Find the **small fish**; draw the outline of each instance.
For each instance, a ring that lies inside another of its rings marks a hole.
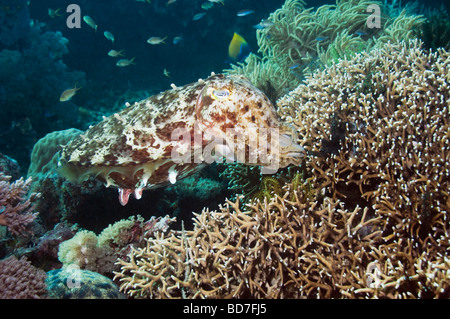
[[[240,35],[236,33],[234,33],[233,37],[229,45],[228,52],[229,57],[230,57],[233,62],[238,61],[242,61],[251,51],[250,47],[244,38]]]
[[[151,0],[136,0],[134,1],[140,2],[144,2],[151,3]]]
[[[274,24],[275,23],[267,19],[263,20],[261,20],[261,22],[256,25],[254,25],[254,28],[259,29],[263,29],[267,27],[273,26]]]
[[[206,2],[202,4],[201,7],[202,9],[207,10],[211,9],[214,5],[214,4],[210,2]]]
[[[92,18],[88,16],[84,16],[83,19],[88,25],[96,31],[97,31],[98,26]]]
[[[147,43],[154,45],[163,44],[161,43],[165,44],[164,40],[168,37],[160,38],[162,37],[150,37],[147,41]]]
[[[130,60],[126,59],[122,59],[117,62],[116,65],[120,67],[125,67],[135,63],[133,62],[135,58],[134,57]]]
[[[168,0],[166,4],[167,5],[168,5],[172,4],[176,2],[176,0]]]
[[[114,37],[112,33],[108,31],[106,31],[105,30],[104,35],[106,38],[107,39],[111,41],[112,41],[113,45],[114,43]]]
[[[70,89],[68,89],[62,92],[62,93],[59,100],[61,101],[59,102],[65,102],[70,100],[76,93],[81,88],[77,88],[76,83],[75,83],[74,87]]]
[[[367,35],[367,33],[361,30],[358,30],[354,33],[359,36],[363,36]]]
[[[166,77],[170,77],[170,72],[166,69],[164,67],[163,73]]]
[[[176,36],[175,38],[174,36],[172,43],[176,45],[176,44],[180,43],[183,39],[182,36]]]
[[[61,8],[55,9],[50,9],[49,7],[48,12],[48,13],[51,18],[59,17],[62,15],[58,12],[62,9]]]
[[[292,65],[288,68],[291,70],[293,70],[299,67],[301,65],[298,63],[296,63]]]
[[[112,57],[116,57],[123,56],[122,52],[125,50],[115,51],[117,50],[110,50],[108,53],[108,55]]]
[[[205,16],[206,13],[204,12],[200,13],[198,13],[193,16],[192,20],[193,20],[195,21],[200,19]]]
[[[249,15],[255,12],[253,11],[255,10],[246,9],[244,9],[240,11],[237,14],[237,16],[241,17]]]
[[[327,40],[329,38],[326,36],[318,36],[320,37],[316,37],[315,40],[317,40],[319,42]]]

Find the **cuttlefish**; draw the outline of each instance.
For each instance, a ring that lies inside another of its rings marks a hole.
[[[297,144],[295,131],[289,126],[281,123],[273,105],[263,92],[255,87],[246,79],[240,76],[212,75],[206,79],[180,87],[173,85],[171,90],[165,91],[128,106],[93,126],[63,147],[58,163],[60,173],[73,181],[82,181],[92,176],[110,186],[118,188],[120,204],[125,205],[132,193],[137,199],[141,198],[143,190],[163,186],[189,176],[211,162],[221,160],[234,161],[254,165],[259,165],[269,170],[284,167],[291,164],[298,164],[303,153],[303,148]]]

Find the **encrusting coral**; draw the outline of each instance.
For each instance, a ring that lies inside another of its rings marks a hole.
[[[115,273],[115,280],[121,284],[121,290],[136,298],[343,298],[448,298],[450,294],[448,251],[450,247],[449,144],[450,129],[448,119],[450,100],[448,85],[449,81],[450,54],[445,51],[425,52],[418,41],[382,47],[342,61],[308,77],[307,82],[279,101],[279,112],[284,120],[296,126],[299,140],[308,153],[305,160],[309,174],[307,180],[317,192],[309,195],[293,181],[286,183],[279,194],[242,206],[239,199],[235,202],[230,201],[218,211],[205,210],[195,215],[194,230],[171,231],[148,240],[146,248],[134,248],[126,258],[120,259],[121,271]]]
[[[123,295],[119,291],[118,287],[108,278],[98,273],[87,270],[84,270],[77,268],[64,267],[60,269],[55,269],[47,272],[46,285],[47,283],[48,297],[51,299],[123,299]]]

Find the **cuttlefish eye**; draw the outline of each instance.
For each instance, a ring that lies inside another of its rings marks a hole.
[[[230,96],[230,92],[226,89],[217,90],[213,89],[211,93],[211,96],[212,98],[220,101],[228,99]]]

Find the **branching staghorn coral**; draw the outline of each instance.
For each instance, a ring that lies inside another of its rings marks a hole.
[[[283,197],[275,196],[269,201],[257,202],[242,209],[239,201],[226,203],[219,211],[204,210],[201,214],[196,214],[193,231],[173,231],[149,240],[146,247],[133,249],[127,259],[120,259],[121,271],[115,273],[115,279],[121,286],[121,290],[134,298],[339,298],[377,298],[446,297],[450,294],[450,286],[446,277],[450,264],[445,252],[449,245],[430,245],[421,248],[408,239],[392,240],[391,236],[395,229],[388,228],[382,215],[371,213],[369,209],[356,206],[351,210],[345,209],[343,202],[325,197],[321,203],[315,200],[306,201],[301,192],[293,192],[292,185],[286,185]],[[294,201],[288,200],[293,194]]]
[[[402,230],[413,236],[420,236],[431,220],[449,213],[449,168],[450,156],[448,139],[450,128],[448,120],[450,97],[448,89],[450,56],[448,52],[442,50],[432,53],[422,51],[421,44],[416,41],[397,45],[387,45],[382,49],[373,50],[368,54],[359,55],[349,61],[345,60],[323,71],[315,73],[307,82],[279,101],[281,114],[284,119],[296,126],[300,140],[309,154],[306,160],[314,177],[314,186],[334,198],[367,201],[367,205],[383,212],[388,220],[399,215],[410,220]]]
[[[450,135],[449,114],[450,97],[449,90],[450,54],[442,49],[437,52],[425,52],[418,41],[386,46],[341,62],[315,74],[295,90],[279,101],[282,117],[296,126],[303,145],[308,152],[306,161],[313,176],[314,187],[328,196],[345,202],[347,207],[356,203],[385,219],[384,229],[392,229],[392,233],[385,237],[388,243],[378,254],[388,256],[395,255],[383,268],[383,273],[393,274],[391,278],[396,278],[394,286],[410,285],[407,279],[399,283],[400,274],[417,279],[423,287],[434,267],[439,270],[437,275],[442,278],[449,269],[448,254],[443,251],[436,255],[440,247],[449,247],[450,182],[448,178],[450,171],[450,151],[448,139]],[[423,288],[417,295],[408,293],[405,297],[423,297],[430,293]],[[419,261],[427,254],[437,258],[429,263]],[[443,291],[448,292],[448,285],[444,285]]]
[[[294,201],[286,200],[291,192],[285,191],[282,197],[276,196],[269,202],[258,202],[241,209],[239,201],[229,202],[218,211],[210,212],[206,210],[196,216],[193,231],[175,232],[149,240],[146,248],[133,250],[127,260],[119,260],[123,271],[116,273],[116,277],[121,283],[121,289],[134,297],[174,298],[282,298],[322,296],[333,297],[339,290],[336,285],[354,284],[354,278],[349,273],[346,281],[342,275],[345,268],[352,266],[357,269],[355,262],[360,263],[361,284],[365,285],[363,278],[365,270],[364,259],[352,262],[352,253],[348,249],[349,245],[357,249],[362,246],[370,247],[371,240],[380,235],[377,230],[365,235],[363,229],[377,226],[378,219],[372,219],[363,211],[357,208],[352,212],[343,211],[337,202],[325,200],[322,205],[314,202],[302,203],[302,194],[295,192]],[[355,238],[347,238],[348,231]]]

